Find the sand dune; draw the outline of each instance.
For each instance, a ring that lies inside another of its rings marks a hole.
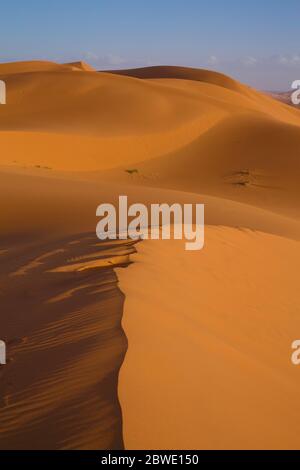
[[[38,61],[28,61],[5,63],[0,63],[0,73],[3,77],[5,75],[18,74],[22,74],[36,72],[62,71],[66,71],[72,69],[72,64],[58,64],[54,62],[48,61],[42,61],[36,60]]]
[[[134,177],[121,170],[112,172],[113,177],[118,177],[123,181],[131,181],[135,184],[170,188],[210,194],[252,204],[258,206],[299,217],[299,185],[300,163],[298,150],[300,146],[300,134],[298,126],[280,122],[254,113],[245,113],[241,115],[225,118],[198,138],[184,147],[161,157],[139,163],[134,166],[136,173]],[[220,149],[220,141],[224,147],[221,153]]]
[[[82,71],[96,71],[93,67],[86,63],[82,61],[75,62],[63,64],[59,64],[54,62],[48,61],[43,61],[38,60],[34,61],[28,61],[5,63],[0,63],[0,74],[2,75],[19,74],[17,73],[25,74],[23,73],[42,72],[71,71],[81,70]]]
[[[299,332],[300,324],[298,314],[300,304],[297,275],[300,261],[299,243],[264,233],[218,227],[206,227],[206,245],[203,252],[185,253],[182,241],[146,241],[139,246],[132,265],[126,270],[117,270],[121,288],[126,295],[123,327],[129,340],[129,346],[120,375],[120,397],[123,413],[125,445],[128,449],[294,449],[299,447],[299,410],[298,392],[300,384],[299,370],[291,364],[291,344]]]
[[[99,170],[127,165],[161,156],[183,148],[231,116],[238,120],[246,113],[256,113],[258,118],[262,115],[279,121],[299,126],[300,118],[297,111],[215,72],[197,71],[202,81],[170,78],[166,79],[144,80],[114,74],[89,71],[87,66],[80,66],[81,73],[73,69],[74,64],[59,65],[46,62],[0,64],[0,77],[6,80],[8,93],[7,97],[8,105],[0,108],[0,124],[3,152],[0,163],[28,166],[40,165],[62,170]]]
[[[122,448],[124,439],[126,447],[204,448],[297,447],[299,412],[297,405],[298,372],[289,365],[290,342],[297,337],[299,298],[296,285],[300,234],[299,207],[299,175],[300,113],[294,109],[217,72],[179,67],[159,67],[98,73],[86,63],[57,64],[52,62],[36,61],[0,64],[0,78],[7,83],[7,105],[0,107],[0,206],[1,312],[12,312],[0,318],[1,339],[7,340],[9,364],[0,370],[1,408],[1,448]],[[186,254],[179,242],[143,242],[137,245],[137,256],[131,243],[98,244],[95,233],[97,206],[104,201],[116,204],[120,194],[128,194],[129,203],[206,203],[207,245],[202,253]],[[114,267],[127,266],[133,260],[134,264],[118,273],[126,300],[124,327],[130,347],[121,371],[120,393],[124,428],[117,393],[118,372],[126,352],[126,340],[120,325],[124,297],[117,286]]]

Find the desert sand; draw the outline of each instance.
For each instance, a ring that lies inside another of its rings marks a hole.
[[[7,105],[0,107],[1,158],[0,163],[0,260],[0,299],[1,303],[0,336],[8,344],[8,364],[0,368],[0,448],[77,449],[136,448],[297,448],[299,413],[297,402],[298,370],[290,362],[290,343],[299,336],[297,275],[300,252],[299,173],[300,111],[223,75],[205,70],[176,67],[155,67],[122,71],[98,72],[82,61],[68,64],[34,61],[0,64],[0,78],[7,84]],[[96,207],[103,202],[116,202],[119,194],[127,194],[131,203],[205,203],[206,243],[203,252],[186,253],[181,242],[157,241],[100,243],[96,237]]]
[[[251,230],[206,226],[206,246],[201,252],[185,253],[182,241],[149,240],[139,245],[137,254],[132,257],[134,262],[127,270],[117,269],[121,288],[126,294],[123,327],[129,340],[129,347],[120,374],[120,394],[126,449],[294,449],[299,447],[299,423],[297,418],[300,412],[298,397],[300,384],[299,370],[291,363],[291,344],[300,329],[299,310],[298,273],[300,262],[299,242]]]

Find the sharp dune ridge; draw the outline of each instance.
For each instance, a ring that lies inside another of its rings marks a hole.
[[[118,372],[126,351],[126,339],[120,325],[123,297],[117,286],[117,280],[112,267],[129,264],[128,255],[134,251],[133,243],[124,241],[119,247],[112,244],[96,244],[93,234],[78,234],[53,240],[17,243],[1,255],[1,313],[9,311],[10,316],[1,320],[1,333],[8,346],[9,362],[1,372],[0,385],[1,396],[0,409],[0,449],[83,449],[106,448],[117,449],[123,447],[122,420],[117,395],[117,382]]]
[[[223,74],[203,69],[175,66],[151,66],[149,67],[145,67],[133,69],[121,70],[113,70],[109,72],[119,75],[128,76],[143,79],[176,79],[197,81],[211,84],[226,88],[235,91],[242,92],[246,92],[246,87],[229,77]]]
[[[65,64],[43,61],[0,63],[0,78],[7,84],[7,105],[0,107],[0,207],[1,215],[0,238],[0,333],[8,345],[8,365],[0,368],[0,448],[44,449],[171,448],[272,448],[297,446],[298,407],[295,403],[298,377],[289,360],[290,345],[300,327],[297,317],[299,296],[296,284],[300,236],[299,203],[299,175],[300,113],[295,109],[222,74],[206,70],[167,66],[99,72],[81,61]],[[136,245],[129,241],[100,243],[95,237],[96,207],[103,202],[117,203],[119,194],[128,194],[129,203],[204,203],[208,240],[203,251],[192,255],[173,241],[144,241]],[[279,350],[272,357],[268,348]],[[123,330],[121,324],[124,300]]]

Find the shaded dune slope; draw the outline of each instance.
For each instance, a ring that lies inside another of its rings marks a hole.
[[[119,291],[113,267],[129,264],[129,256],[134,250],[131,242],[115,243],[97,243],[93,234],[74,234],[70,237],[40,241],[27,239],[15,240],[13,250],[9,239],[2,243],[3,251],[0,255],[1,315],[9,313],[9,318],[1,319],[1,338],[7,342],[8,364],[0,368],[0,449],[119,449],[123,447],[122,432],[122,420],[117,394],[117,379],[127,346],[126,339],[120,325],[123,305],[123,296]]]

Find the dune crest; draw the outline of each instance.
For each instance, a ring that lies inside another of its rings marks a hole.
[[[228,76],[220,73],[203,69],[199,69],[187,67],[169,66],[152,66],[148,67],[145,67],[133,69],[121,70],[113,70],[109,72],[119,75],[123,75],[143,79],[176,79],[197,81],[211,84],[226,88],[235,91],[242,92],[246,92],[246,87],[240,84]]]

